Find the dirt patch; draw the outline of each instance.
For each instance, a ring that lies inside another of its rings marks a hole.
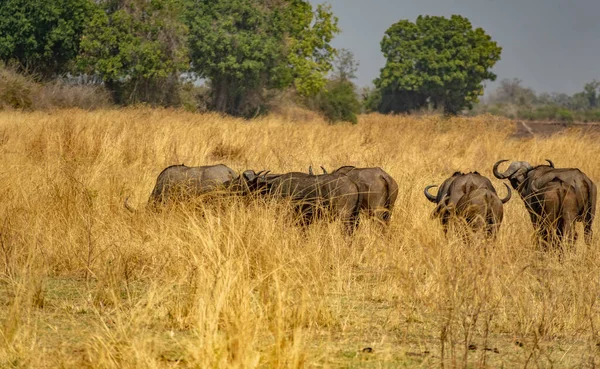
[[[516,138],[531,138],[535,136],[542,137],[547,137],[557,133],[573,129],[580,130],[583,135],[594,134],[600,134],[600,123],[578,123],[556,122],[526,121],[515,121],[516,130],[511,137]]]

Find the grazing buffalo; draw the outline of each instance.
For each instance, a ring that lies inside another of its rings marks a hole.
[[[560,243],[564,241],[573,242],[577,236],[574,230],[575,222],[583,222],[585,243],[591,245],[593,235],[592,225],[595,214],[597,190],[595,185],[583,172],[575,168],[555,168],[553,163],[548,160],[549,165],[541,165],[534,167],[527,162],[521,161],[512,162],[504,173],[498,170],[499,165],[509,160],[501,160],[493,165],[493,174],[500,179],[508,179],[514,189],[518,191],[530,215],[531,220],[534,227],[546,245]]]
[[[360,191],[363,195],[360,209],[369,216],[378,219],[384,224],[388,225],[390,221],[391,216],[398,194],[398,184],[389,174],[379,167],[369,168],[357,168],[353,166],[341,166],[330,174],[344,174],[348,176],[359,185]],[[324,175],[328,175],[325,168],[321,165]],[[309,167],[309,174],[313,175],[312,167]]]
[[[440,219],[445,233],[447,232],[450,222],[454,220],[461,220],[466,222],[474,232],[484,230],[487,237],[491,238],[495,236],[503,219],[503,204],[511,199],[511,189],[506,185],[508,193],[504,199],[500,199],[490,180],[477,172],[467,173],[456,172],[443,182],[435,196],[428,192],[430,188],[437,187],[436,185],[428,185],[423,192],[428,200],[437,204],[432,216]]]
[[[362,195],[359,190],[359,185],[349,177],[342,174],[333,174],[314,176],[306,173],[296,172],[281,174],[255,173],[251,171],[245,171],[241,176],[245,183],[245,188],[262,195],[284,198],[290,200],[304,225],[312,223],[315,219],[327,214],[336,219],[340,219],[351,233],[357,225]]]
[[[193,167],[189,167],[183,165],[173,165],[166,168],[159,174],[154,188],[148,201],[147,208],[154,208],[172,202],[188,200],[201,195],[209,193],[223,187],[227,183],[233,180],[237,175],[232,169],[222,164],[217,165]],[[131,211],[135,211],[128,203],[126,198],[125,207]]]

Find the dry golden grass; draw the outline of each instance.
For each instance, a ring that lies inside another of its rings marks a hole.
[[[425,184],[440,182],[455,170],[478,170],[490,177],[492,164],[502,158],[526,160],[537,164],[550,157],[560,167],[579,166],[593,179],[600,180],[600,146],[594,137],[583,137],[574,132],[543,139],[523,141],[509,138],[512,123],[490,117],[446,120],[436,117],[407,118],[376,115],[362,116],[358,125],[327,125],[322,122],[291,122],[273,116],[250,122],[211,114],[199,115],[167,110],[133,109],[89,112],[70,110],[47,113],[0,112],[0,368],[153,368],[446,367],[597,367],[600,363],[600,235],[589,249],[581,241],[560,260],[557,255],[538,252],[531,239],[532,229],[521,200],[516,196],[505,207],[505,220],[496,243],[467,247],[453,238],[445,239],[438,223],[428,217],[433,207],[421,194]],[[198,211],[188,207],[153,214],[142,210],[158,174],[167,165],[183,162],[188,165],[224,163],[236,170],[306,171],[309,164],[334,168],[340,165],[381,166],[399,182],[400,193],[389,231],[383,235],[377,225],[366,222],[349,240],[338,225],[320,222],[303,231],[293,226],[277,205],[231,198]],[[140,210],[132,215],[122,207],[125,196]],[[500,181],[492,179],[501,194],[505,193]]]

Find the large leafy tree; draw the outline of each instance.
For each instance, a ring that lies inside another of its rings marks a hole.
[[[47,79],[68,71],[73,66],[72,62],[78,54],[81,36],[85,26],[95,6],[91,0],[56,0],[50,1],[28,0],[0,0],[0,60],[16,64],[20,70],[34,73],[43,78]]]
[[[381,94],[379,110],[383,112],[403,112],[420,108],[430,103],[436,108],[443,108],[446,113],[455,114],[465,108],[471,108],[483,91],[483,80],[495,80],[496,76],[490,70],[500,58],[501,49],[481,27],[474,29],[468,19],[454,14],[450,19],[439,16],[419,16],[415,22],[402,20],[392,25],[386,32],[381,44],[381,49],[387,61],[379,78],[374,81]]]
[[[79,65],[83,72],[100,76],[114,96],[117,103],[149,102],[154,104],[167,105],[177,103],[177,83],[182,72],[188,69],[187,49],[185,40],[186,29],[181,20],[183,9],[183,0],[97,0],[101,10],[95,12],[84,34],[81,44],[81,54],[79,58]]]
[[[270,89],[278,89],[293,85],[301,95],[314,95],[326,85],[325,76],[330,69],[335,52],[329,43],[338,31],[337,20],[327,6],[317,6],[315,10],[308,1],[300,0],[188,0],[186,23],[189,29],[189,45],[192,68],[198,77],[208,80],[212,91],[212,106],[215,110],[235,115],[249,116],[257,113],[265,100],[265,92]]]

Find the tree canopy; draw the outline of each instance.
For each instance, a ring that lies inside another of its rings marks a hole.
[[[79,65],[82,71],[100,76],[113,93],[116,101],[120,103],[140,101],[168,105],[174,95],[172,90],[182,72],[188,69],[187,49],[185,43],[186,28],[180,20],[183,8],[183,0],[154,0],[148,1],[126,0],[98,0],[100,7],[92,16],[81,43],[81,54],[79,58]]]
[[[481,27],[474,29],[468,19],[455,14],[450,19],[440,16],[419,16],[415,22],[402,20],[394,24],[387,30],[381,43],[381,48],[386,60],[386,65],[381,71],[381,76],[374,81],[375,85],[380,91],[381,99],[378,105],[381,112],[407,112],[431,104],[436,108],[442,108],[446,113],[455,114],[465,108],[471,108],[483,91],[482,81],[495,80],[496,76],[490,70],[500,58],[501,49]]]
[[[329,43],[338,31],[337,21],[328,7],[319,5],[315,10],[308,1],[298,0],[278,1],[256,0],[188,0],[186,23],[189,28],[189,47],[193,71],[200,77],[208,80],[212,89],[212,104],[214,109],[231,114],[248,116],[255,114],[263,103],[265,90],[283,88],[293,85],[301,95],[316,94],[326,83],[325,75],[331,68],[334,50]]]
[[[89,0],[57,0],[49,1],[27,0],[2,0],[0,8],[0,61],[17,63],[18,69],[36,74],[43,78],[47,79],[61,73],[69,71],[78,52],[82,33],[95,4]]]

